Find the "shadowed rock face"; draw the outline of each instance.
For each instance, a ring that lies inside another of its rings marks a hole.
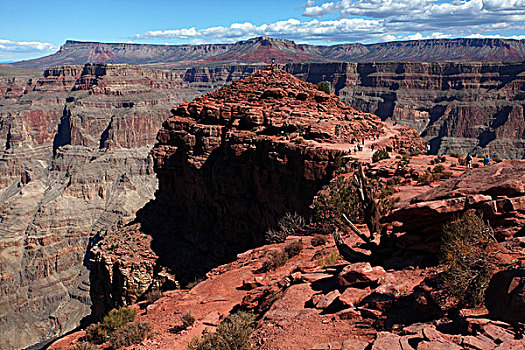
[[[157,185],[149,152],[162,122],[169,114],[169,107],[182,101],[184,97],[180,93],[183,80],[168,72],[146,70],[125,65],[85,65],[53,68],[32,76],[18,77],[0,76],[1,95],[0,104],[0,308],[0,349],[18,349],[46,340],[75,328],[90,311],[88,275],[86,256],[91,245],[110,228],[133,219],[136,211],[152,198]]]
[[[151,248],[158,257],[157,263],[171,269],[179,281],[192,281],[195,276],[207,272],[211,267],[234,259],[237,253],[264,243],[264,232],[288,212],[308,217],[313,197],[332,177],[339,158],[346,153],[336,145],[357,138],[383,133],[382,121],[374,115],[358,112],[340,102],[334,94],[321,92],[313,85],[300,80],[274,67],[258,72],[250,77],[172,109],[173,116],[164,122],[152,153],[159,185],[154,199],[136,214],[142,231],[152,237]],[[97,314],[128,301],[136,300],[155,278],[143,276],[145,288],[127,288],[136,284],[129,271],[146,271],[151,264],[115,255],[110,243],[102,241],[96,249],[97,253],[92,262],[92,299],[107,301],[94,306]],[[122,291],[130,291],[128,296],[122,296]]]

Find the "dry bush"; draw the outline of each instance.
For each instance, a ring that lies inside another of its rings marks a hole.
[[[323,235],[317,234],[312,237],[311,242],[312,246],[318,246],[325,245],[327,241],[327,239],[326,235]]]
[[[327,267],[334,266],[337,262],[337,261],[342,259],[342,257],[337,251],[333,251],[323,258],[320,258],[318,261],[319,266],[323,267]]]
[[[433,167],[435,168],[432,169],[432,173],[442,173],[445,169],[445,167],[443,165],[439,164]]]
[[[286,244],[286,246],[284,248],[284,252],[287,254],[288,258],[291,258],[297,255],[301,252],[303,248],[303,244],[302,241],[296,241]]]
[[[181,318],[183,328],[186,329],[192,326],[194,326],[193,325],[195,321],[195,317],[189,312],[182,315]]]
[[[444,226],[442,234],[442,245],[441,249],[442,261],[446,267],[443,277],[446,284],[453,295],[457,297],[463,306],[472,307],[481,305],[490,277],[490,258],[487,249],[491,241],[494,241],[493,235],[491,227],[487,224],[477,215],[473,211],[469,211],[460,218],[452,221],[448,224]]]
[[[266,233],[265,238],[268,243],[279,243],[284,242],[287,236],[291,235],[295,235],[305,224],[305,219],[297,213],[286,213],[278,222],[278,229],[269,229]]]
[[[145,294],[144,298],[147,303],[152,303],[164,296],[163,295],[162,291],[159,289],[152,289],[152,290]]]
[[[188,350],[251,350],[252,348],[250,341],[250,337],[253,330],[254,316],[248,313],[242,312],[238,312],[238,313],[230,315],[223,321],[219,325],[215,333],[205,335],[200,339],[194,337],[188,345]]]
[[[263,265],[259,271],[264,272],[276,269],[278,267],[282,266],[287,262],[288,258],[288,254],[282,250],[274,250],[270,251],[263,263]]]
[[[420,174],[417,180],[418,183],[424,185],[429,185],[433,180],[433,176],[430,172],[426,171],[424,173]]]
[[[384,149],[380,149],[373,153],[372,158],[372,162],[375,163],[381,160],[390,158],[389,153]]]
[[[153,327],[148,323],[138,322],[136,323],[128,323],[122,326],[113,332],[110,337],[109,342],[113,349],[119,349],[119,348],[141,343],[150,333]]]

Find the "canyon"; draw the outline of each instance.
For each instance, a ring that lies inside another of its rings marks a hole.
[[[188,280],[236,257],[239,252],[263,243],[264,231],[288,210],[306,214],[313,195],[331,179],[340,149],[312,150],[305,146],[309,142],[345,143],[356,137],[350,130],[381,130],[381,120],[412,126],[431,146],[432,154],[467,153],[505,158],[523,158],[525,154],[523,109],[525,104],[524,64],[523,59],[523,41],[508,41],[496,39],[390,43],[376,46],[308,47],[283,40],[260,38],[234,44],[176,47],[68,42],[55,56],[0,67],[0,174],[0,316],[1,348],[16,349],[43,342],[76,328],[94,307],[97,317],[115,305],[132,304],[152,288]],[[273,56],[287,73],[312,83],[328,81],[336,95],[350,107],[339,104],[332,93],[328,98],[286,75],[279,76],[286,88],[246,90],[234,82],[264,69]],[[108,255],[96,244],[108,234],[118,236],[119,229],[151,242],[154,249],[130,258],[127,251]],[[173,106],[224,86],[240,96],[237,101],[229,101],[227,111],[219,93],[172,110]],[[347,123],[344,113],[363,122],[339,130],[340,140],[333,139],[337,124]],[[441,46],[455,54],[448,57],[420,53]],[[117,261],[141,256],[145,259],[137,269]],[[448,59],[462,62],[393,62],[375,63],[367,61],[431,61]],[[135,219],[141,226],[136,232],[125,227]],[[297,112],[286,108],[292,101],[301,101]],[[115,61],[137,63],[142,67],[118,63],[88,63]],[[89,269],[101,273],[89,282]],[[293,140],[274,141],[280,133]],[[464,62],[483,59],[509,62]],[[313,110],[301,107],[304,101],[311,103]],[[409,142],[423,149],[423,140]],[[337,59],[366,62],[332,62]],[[255,102],[263,98],[268,108]],[[313,118],[322,114],[320,125]],[[189,259],[172,259],[179,254]],[[308,91],[302,102],[301,90]],[[202,247],[199,242],[214,242]],[[48,68],[56,63],[67,65]]]

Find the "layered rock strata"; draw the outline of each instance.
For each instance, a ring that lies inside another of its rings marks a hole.
[[[126,65],[110,65],[91,64],[84,66],[65,66],[46,70],[40,75],[17,78],[1,75],[0,124],[0,219],[0,349],[18,349],[41,342],[74,329],[90,311],[88,259],[89,248],[109,229],[133,219],[136,211],[152,198],[157,185],[149,153],[160,125],[169,113],[169,107],[183,100],[181,78],[168,72],[148,70]]]
[[[525,61],[502,63],[478,62],[458,63],[445,62],[425,63],[360,63],[302,64],[285,65],[284,69],[298,77],[314,83],[321,81],[329,81],[341,100],[356,109],[376,114],[384,120],[396,121],[415,128],[431,144],[431,153],[438,154],[458,152],[464,155],[468,153],[479,155],[487,154],[504,158],[525,158],[525,120],[524,116],[525,96],[525,80],[523,74],[525,70]]]
[[[161,265],[170,268],[181,281],[188,281],[222,262],[233,259],[238,252],[262,244],[266,229],[276,226],[278,219],[289,213],[297,213],[307,217],[312,199],[324,184],[328,183],[347,148],[339,145],[374,135],[383,135],[383,123],[374,115],[358,112],[340,102],[334,94],[320,91],[313,85],[300,80],[273,66],[254,75],[174,108],[172,117],[165,121],[157,137],[158,142],[152,152],[159,185],[154,201],[149,203],[139,212],[137,220],[145,234],[152,236],[151,246]],[[129,270],[126,264],[113,258],[113,266],[108,266],[104,254],[99,254],[92,260],[98,274],[92,280],[97,292],[106,290],[104,295],[91,295],[94,300],[114,299],[104,306],[106,310],[124,303],[125,298],[113,298],[126,282],[104,277],[110,275],[112,270]],[[127,296],[127,300],[135,300],[139,295]]]

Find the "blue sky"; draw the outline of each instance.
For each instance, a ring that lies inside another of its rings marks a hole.
[[[116,1],[52,0],[28,1],[0,0],[0,62],[38,57],[55,52],[67,39],[87,41],[171,44],[226,43],[262,35],[290,39],[300,43],[327,44],[356,42],[367,43],[395,40],[466,37],[506,37],[525,40],[525,0],[284,0],[185,0]]]

